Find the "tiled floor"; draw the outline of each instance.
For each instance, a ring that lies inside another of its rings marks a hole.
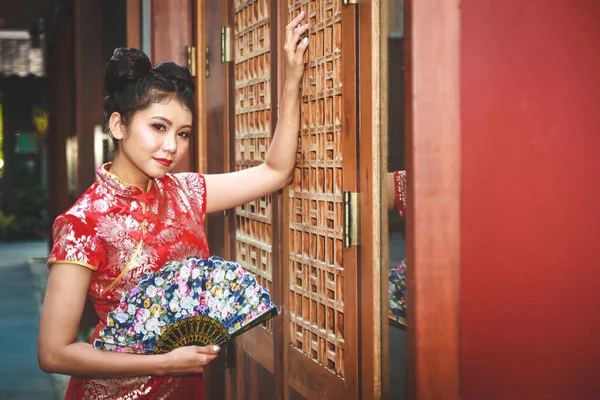
[[[52,377],[40,371],[37,360],[37,338],[39,322],[39,304],[36,300],[32,286],[30,271],[27,261],[28,257],[42,257],[48,254],[45,243],[26,243],[8,244],[0,243],[0,400],[55,400]]]

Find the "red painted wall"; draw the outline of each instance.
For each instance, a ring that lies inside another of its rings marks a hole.
[[[461,214],[461,389],[465,400],[519,399],[600,399],[600,0],[463,0],[461,6],[462,185]]]

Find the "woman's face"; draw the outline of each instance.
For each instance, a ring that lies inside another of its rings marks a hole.
[[[127,131],[114,135],[116,139],[121,139],[119,151],[121,157],[129,166],[130,170],[127,175],[137,175],[135,169],[150,178],[160,178],[170,171],[184,157],[188,150],[191,132],[192,118],[192,113],[188,110],[175,98],[169,98],[160,103],[154,103],[146,109],[135,113],[129,126],[122,129]]]

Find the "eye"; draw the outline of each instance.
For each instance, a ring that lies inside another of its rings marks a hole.
[[[166,131],[166,129],[165,125],[157,123],[152,125],[155,129],[159,131],[164,132]]]
[[[189,139],[190,138],[190,134],[188,132],[184,131],[180,132],[179,131],[178,135],[183,138]]]

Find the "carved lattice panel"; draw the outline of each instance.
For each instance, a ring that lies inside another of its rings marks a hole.
[[[234,0],[234,24],[233,33],[234,37],[235,127],[235,161],[237,170],[248,168],[264,162],[271,139],[270,52],[270,13],[268,0]],[[260,284],[272,291],[272,197],[268,196],[248,203],[236,209],[236,260],[245,268],[255,274]],[[267,329],[271,330],[271,323],[267,322]]]
[[[294,18],[301,9],[306,11],[311,25],[309,33],[309,44],[305,74],[302,86],[300,143],[294,180],[289,192],[289,245],[290,251],[289,274],[290,344],[309,358],[341,377],[345,377],[344,352],[344,271],[342,261],[343,239],[342,146],[342,120],[343,112],[341,86],[341,50],[342,0],[288,0],[288,20]]]

